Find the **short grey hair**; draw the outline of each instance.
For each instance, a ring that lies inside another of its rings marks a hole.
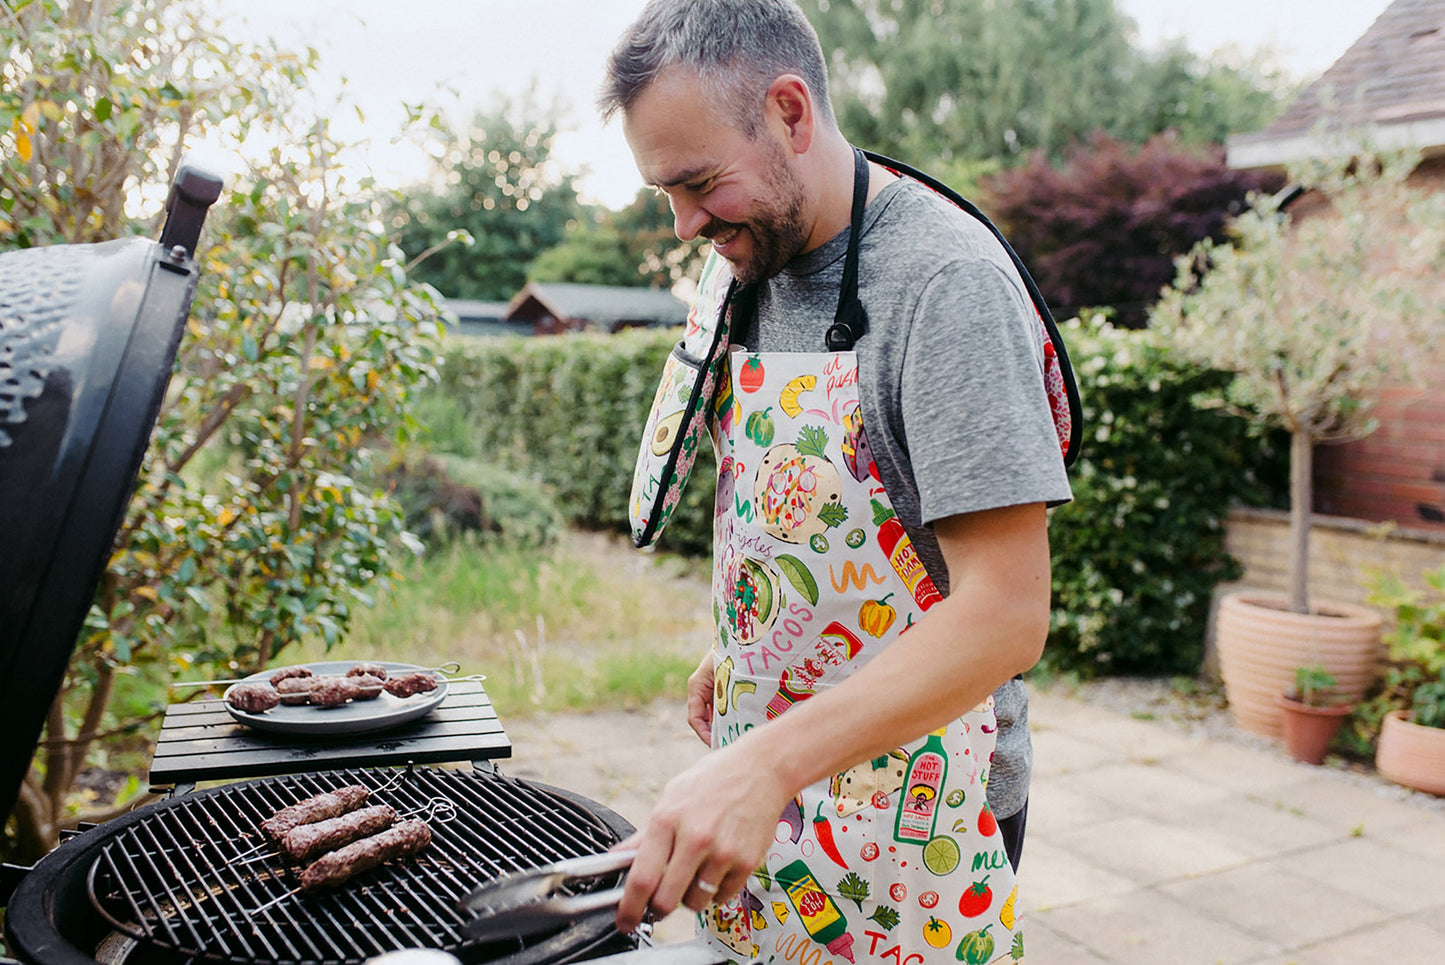
[[[828,125],[836,124],[829,98],[826,64],[816,32],[793,0],[650,0],[635,22],[624,33],[609,58],[597,105],[604,122],[627,110],[664,70],[678,64],[692,70],[699,78],[708,97],[732,117],[746,136],[756,138],[767,90],[777,77],[790,72],[803,78],[812,93],[816,111]]]

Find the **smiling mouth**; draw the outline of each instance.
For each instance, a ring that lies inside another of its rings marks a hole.
[[[732,226],[707,234],[708,238],[716,251],[728,247],[741,233],[741,227]]]

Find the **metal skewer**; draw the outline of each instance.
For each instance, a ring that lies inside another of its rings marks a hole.
[[[422,672],[442,675],[440,679],[450,682],[469,681],[482,681],[486,679],[485,674],[473,674],[462,676],[452,676],[460,670],[460,664],[452,661],[437,667],[419,668],[405,672]],[[256,674],[245,678],[237,678],[191,681],[173,681],[168,685],[172,688],[217,686],[244,683],[265,682],[257,679]]]

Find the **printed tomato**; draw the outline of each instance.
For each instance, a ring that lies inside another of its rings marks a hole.
[[[920,906],[926,909],[931,909],[937,906],[939,899],[939,894],[935,891],[925,891],[919,895],[918,899]]]
[[[889,888],[889,894],[892,900],[896,902],[903,902],[907,896],[907,888],[901,883],[894,883]]]
[[[992,898],[992,892],[987,883],[988,875],[982,879],[976,881],[966,889],[959,901],[959,911],[966,917],[975,917],[987,911],[991,904]]]
[[[882,791],[875,791],[872,795],[870,801],[873,808],[880,810],[887,809],[890,803],[889,795]]]
[[[990,809],[986,801],[979,814],[978,825],[979,832],[986,837],[993,836],[997,830],[997,822]]]
[[[870,862],[877,859],[880,852],[878,844],[870,842],[862,846],[860,854],[863,860]]]
[[[923,936],[929,945],[936,948],[946,947],[951,942],[951,928],[947,923],[931,916],[924,925]]]
[[[764,368],[758,356],[750,356],[744,363],[739,373],[739,384],[743,391],[751,393],[756,391],[762,386],[765,375]]]

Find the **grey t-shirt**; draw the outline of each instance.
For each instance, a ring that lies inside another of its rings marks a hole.
[[[1036,502],[1059,503],[1071,498],[1043,381],[1043,330],[1022,282],[1003,248],[982,223],[915,181],[902,179],[886,185],[865,210],[859,253],[859,296],[868,316],[867,333],[857,344],[860,399],[871,452],[896,511],[940,593],[948,594],[947,571],[931,523],[955,514]],[[751,351],[824,352],[826,331],[833,323],[848,242],[847,229],[822,246],[797,258],[759,288],[757,323],[746,340]],[[992,810],[1000,819],[1015,814],[1026,802],[1032,756],[1027,723],[1027,693],[1021,680],[1004,683],[994,694],[1000,730],[987,794]]]

